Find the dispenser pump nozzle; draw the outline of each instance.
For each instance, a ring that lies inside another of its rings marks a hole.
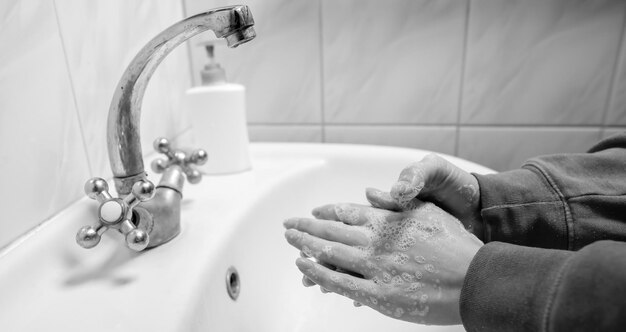
[[[204,46],[208,56],[209,62],[204,68],[201,72],[201,77],[202,85],[209,85],[222,84],[226,83],[226,77],[225,70],[216,62],[214,54],[215,54],[215,46],[221,42],[217,41],[209,41],[198,44],[200,46]]]

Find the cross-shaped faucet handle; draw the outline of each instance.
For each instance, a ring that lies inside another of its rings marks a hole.
[[[109,192],[107,182],[101,178],[96,177],[87,181],[84,187],[86,195],[92,199],[97,200],[100,204],[98,211],[99,221],[96,226],[83,226],[78,232],[76,236],[76,240],[79,245],[85,248],[91,248],[95,246],[100,242],[101,236],[107,229],[111,228],[116,229],[120,232],[125,235],[126,244],[131,250],[140,251],[146,248],[149,242],[149,234],[144,230],[137,228],[132,221],[133,215],[133,209],[141,202],[151,199],[155,193],[155,187],[153,183],[147,180],[140,180],[133,185],[131,193],[125,197],[121,198],[113,198]]]
[[[202,179],[202,175],[199,171],[192,167],[192,165],[202,165],[206,163],[208,159],[208,156],[205,150],[199,149],[194,150],[189,154],[182,150],[176,150],[172,148],[169,140],[165,138],[159,138],[154,141],[154,146],[155,150],[165,155],[168,159],[157,159],[152,162],[152,169],[157,173],[162,173],[169,167],[173,165],[177,165],[181,167],[189,182],[193,184],[199,183]]]

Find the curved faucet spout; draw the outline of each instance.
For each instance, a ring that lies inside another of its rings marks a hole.
[[[140,120],[142,99],[147,85],[152,75],[162,60],[175,48],[188,39],[204,31],[212,30],[218,38],[225,38],[229,47],[235,47],[252,39],[256,36],[253,26],[254,22],[252,15],[247,6],[232,6],[217,9],[190,17],[169,27],[150,41],[139,52],[127,67],[118,85],[109,109],[107,136],[108,152],[111,166],[115,179],[115,184],[119,194],[128,194],[135,182],[146,177],[143,162],[140,138]]]

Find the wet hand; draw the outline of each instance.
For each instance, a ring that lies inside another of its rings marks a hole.
[[[428,201],[433,202],[460,220],[467,228],[471,232],[483,240],[483,225],[480,213],[480,194],[478,182],[474,176],[462,170],[436,154],[430,154],[418,162],[407,166],[401,173],[398,180],[392,187],[390,192],[383,192],[377,189],[370,188],[366,189],[366,196],[372,206],[395,211],[410,210],[422,201]]]
[[[393,318],[419,323],[444,325],[461,323],[459,309],[459,298],[465,275],[472,259],[483,243],[468,232],[458,220],[433,204],[420,202],[415,204],[413,210],[397,212],[353,204],[337,204],[316,208],[312,213],[319,219],[293,218],[285,221],[287,241],[302,252],[304,257],[314,257],[317,262],[304,258],[298,258],[296,265],[308,279],[325,289],[343,295]]]

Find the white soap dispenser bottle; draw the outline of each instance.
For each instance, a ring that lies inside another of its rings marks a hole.
[[[214,52],[217,41],[211,41],[200,44],[205,47],[210,61],[201,72],[202,85],[187,90],[184,99],[183,104],[188,113],[197,147],[205,149],[208,153],[209,158],[208,162],[198,168],[203,174],[224,174],[241,172],[251,169],[245,103],[245,86],[238,84],[228,83],[226,79],[225,70],[215,61]]]

